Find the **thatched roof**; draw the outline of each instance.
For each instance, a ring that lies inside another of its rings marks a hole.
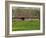
[[[12,14],[13,12],[12,16],[15,17],[21,18],[22,17],[26,17],[24,18],[28,17],[29,18],[34,17],[32,14],[35,14],[35,10],[34,12],[35,9],[38,10],[38,8],[32,8],[26,7],[28,8],[24,7],[18,7],[15,9],[14,7],[12,10]],[[36,17],[38,16],[34,16]]]

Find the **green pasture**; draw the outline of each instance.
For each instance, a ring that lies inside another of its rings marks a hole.
[[[39,30],[40,28],[40,23],[39,18],[38,20],[34,20],[28,21],[19,21],[13,20],[12,23],[12,31],[19,31],[30,30]]]

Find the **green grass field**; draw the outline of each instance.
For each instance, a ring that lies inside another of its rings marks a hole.
[[[14,21],[16,20],[12,21],[12,31],[18,31],[29,30],[40,30],[40,24],[39,20],[35,20],[27,21]]]

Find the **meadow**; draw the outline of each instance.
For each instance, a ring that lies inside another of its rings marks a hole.
[[[28,21],[19,21],[13,20],[12,23],[12,31],[19,31],[30,30],[40,30],[40,23],[39,18],[38,20],[34,20]]]

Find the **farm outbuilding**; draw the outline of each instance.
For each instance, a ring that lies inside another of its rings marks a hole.
[[[40,14],[40,13],[38,9],[39,8],[36,8],[32,9],[34,8],[24,7],[15,7],[17,8],[13,8],[12,11],[12,18],[18,20],[26,20],[37,19],[39,18],[38,14],[35,12],[39,12],[39,16]],[[36,10],[35,11],[35,9],[36,9]]]

